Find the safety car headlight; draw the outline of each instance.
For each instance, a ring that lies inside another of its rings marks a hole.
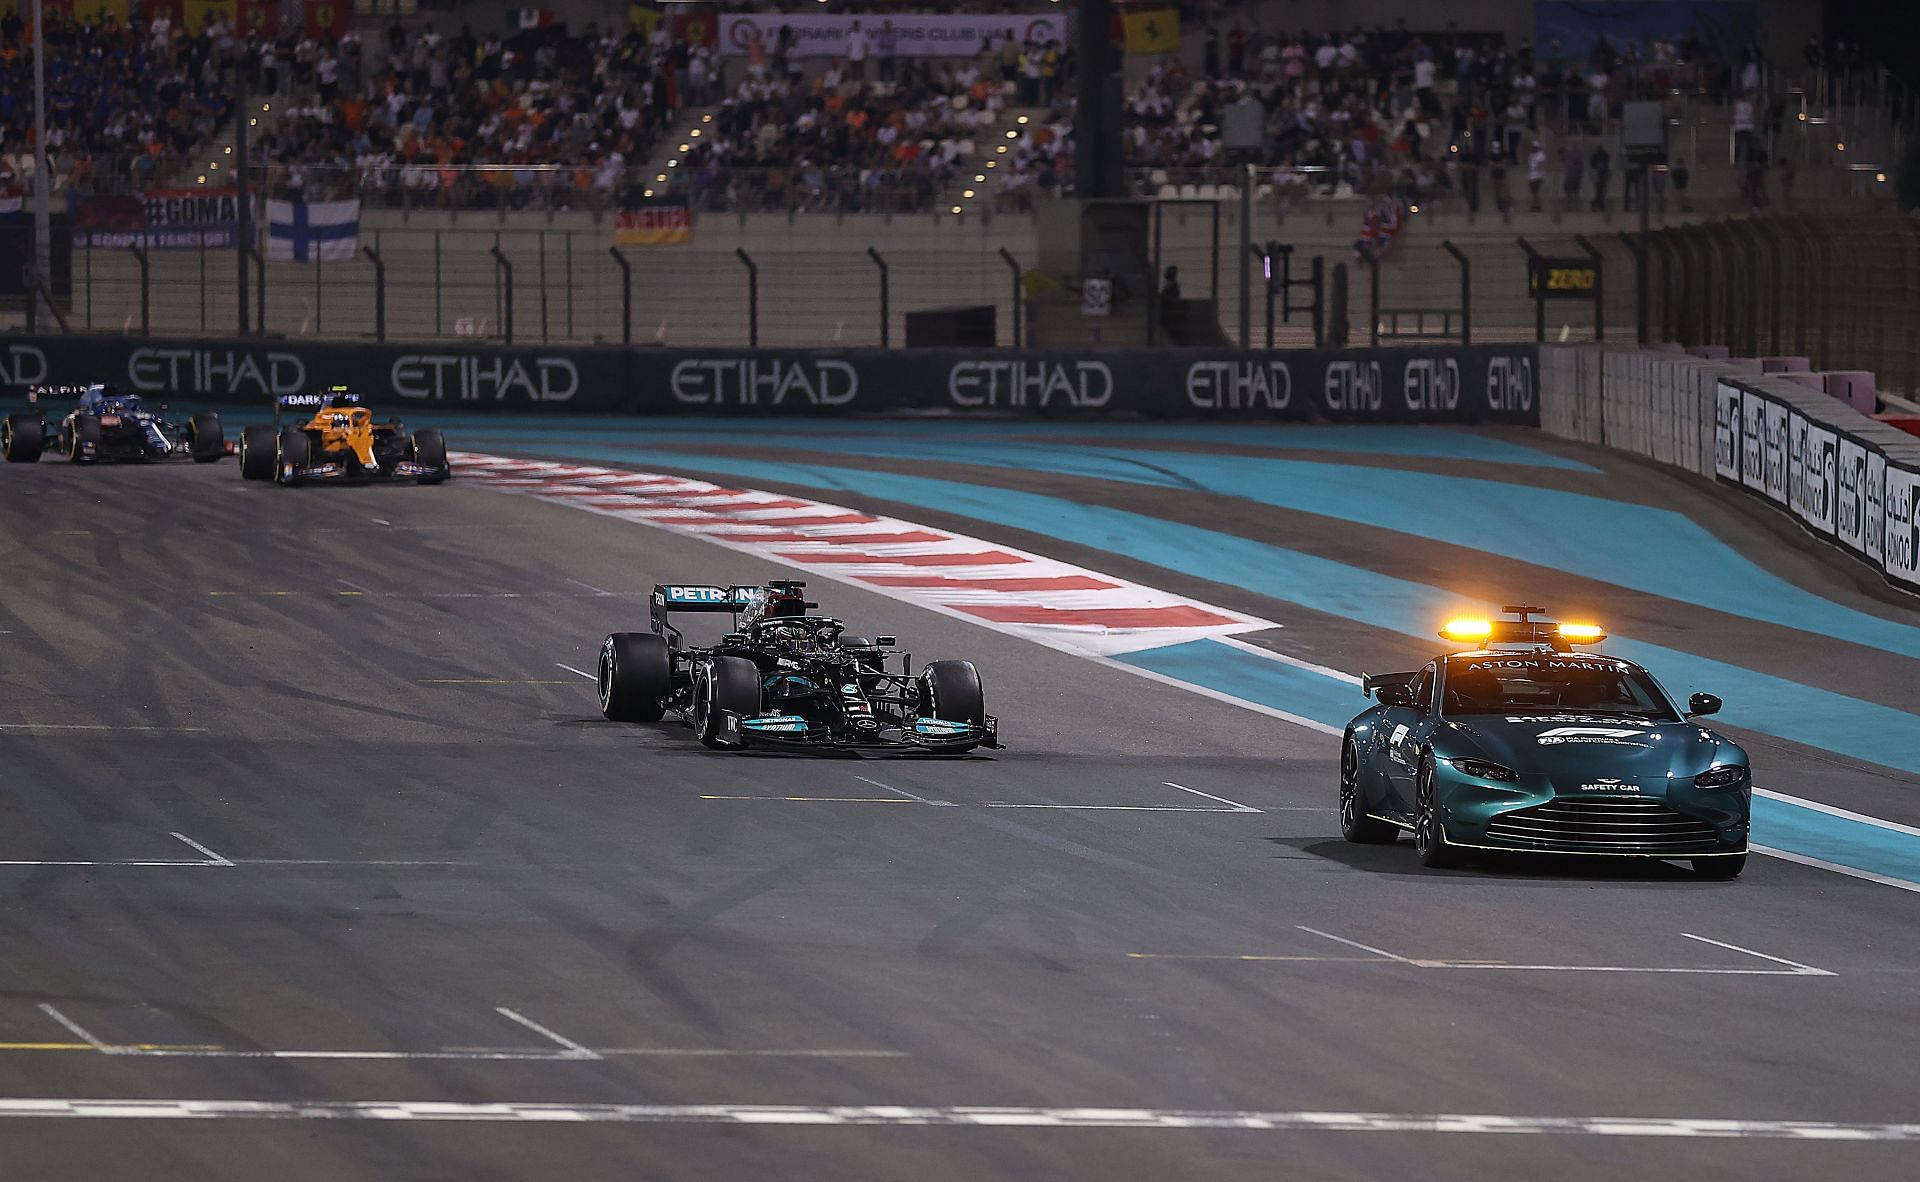
[[[1749,773],[1748,766],[1735,764],[1713,766],[1694,777],[1694,786],[1700,788],[1719,788],[1732,787],[1744,781]]]
[[[1456,770],[1471,777],[1502,782],[1513,782],[1518,780],[1517,773],[1506,767],[1483,760],[1467,758],[1449,760]]]

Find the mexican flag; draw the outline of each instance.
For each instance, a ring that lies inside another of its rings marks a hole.
[[[538,10],[523,9],[519,10],[508,10],[506,23],[510,29],[534,29],[551,27],[555,22],[556,14],[550,10]]]

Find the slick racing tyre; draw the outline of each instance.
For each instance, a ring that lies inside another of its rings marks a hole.
[[[252,425],[244,428],[239,447],[239,461],[240,473],[243,479],[258,481],[272,480],[275,476],[276,452],[276,434],[273,427],[264,425]]]
[[[951,721],[981,725],[985,719],[983,693],[980,676],[973,662],[965,660],[941,660],[930,662],[925,668],[921,680],[921,711],[924,716]]]
[[[437,483],[445,479],[450,472],[445,442],[439,429],[427,428],[414,433],[412,437],[413,460],[418,464],[435,467],[441,470],[441,475],[420,478],[422,483]]]
[[[637,633],[617,633],[607,636],[600,654],[597,679],[600,705],[604,715],[611,720],[625,722],[656,722],[662,717],[667,700],[672,694],[671,660],[666,640],[658,635]]]
[[[1359,788],[1359,770],[1357,750],[1350,735],[1344,742],[1341,756],[1338,807],[1342,836],[1349,842],[1359,844],[1390,844],[1396,840],[1398,831],[1393,825],[1368,815]]]
[[[720,656],[711,659],[703,685],[697,687],[695,704],[697,733],[703,745],[712,748],[724,748],[725,712],[748,718],[761,712],[761,687],[759,671],[752,661],[740,657]]]
[[[1414,845],[1422,865],[1428,868],[1439,869],[1456,866],[1462,861],[1458,848],[1449,844],[1446,838],[1444,824],[1436,798],[1434,769],[1431,760],[1423,758],[1417,774],[1416,799],[1414,826]]]
[[[1748,855],[1742,854],[1737,856],[1700,858],[1691,860],[1692,871],[1697,878],[1708,880],[1730,880],[1738,877],[1744,869]]]
[[[216,462],[225,456],[225,443],[223,427],[217,413],[200,413],[192,416],[189,422],[190,453],[194,462],[199,463]]]
[[[101,441],[101,426],[98,418],[90,415],[76,415],[71,419],[67,444],[68,459],[74,463],[90,462],[96,458]]]
[[[44,432],[40,421],[35,415],[19,414],[0,420],[0,448],[6,462],[23,463],[37,462],[43,452],[45,444]]]
[[[276,442],[276,478],[289,482],[298,479],[297,475],[289,476],[286,472],[286,466],[291,465],[297,469],[311,467],[313,463],[311,438],[306,432],[294,427],[281,429]]]

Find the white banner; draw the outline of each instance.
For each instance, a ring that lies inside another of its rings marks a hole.
[[[1752,392],[1742,391],[1741,424],[1741,453],[1740,474],[1743,485],[1757,492],[1765,493],[1765,435],[1764,420],[1765,400]]]
[[[1790,479],[1789,472],[1790,443],[1789,438],[1789,411],[1786,405],[1763,400],[1763,436],[1762,459],[1764,474],[1763,490],[1768,497],[1783,506],[1788,504]]]
[[[1864,535],[1867,505],[1866,490],[1868,450],[1849,437],[1839,436],[1837,442],[1835,535],[1840,542],[1856,552],[1864,552],[1866,545]]]
[[[747,55],[755,32],[759,33],[769,59],[774,53],[782,26],[793,29],[795,57],[846,57],[853,24],[858,23],[867,40],[867,58],[878,57],[877,38],[888,20],[897,39],[895,53],[902,57],[970,57],[979,54],[984,45],[996,43],[1009,32],[1022,44],[1058,41],[1063,50],[1069,46],[1069,12],[1028,14],[939,14],[725,13],[719,17],[719,48],[722,55]]]
[[[1789,507],[1804,522],[1823,534],[1831,535],[1835,533],[1836,479],[1836,433],[1811,422],[1802,415],[1794,412],[1790,418],[1790,464]]]
[[[1863,497],[1865,504],[1863,527],[1863,539],[1866,557],[1877,566],[1883,566],[1883,551],[1887,463],[1883,454],[1870,450],[1867,454]]]
[[[1885,522],[1884,567],[1889,577],[1911,589],[1920,589],[1920,474],[1889,465],[1885,473]]]
[[[1741,477],[1741,443],[1742,439],[1741,392],[1738,388],[1721,381],[1717,384],[1715,412],[1715,472],[1718,477],[1737,484]]]

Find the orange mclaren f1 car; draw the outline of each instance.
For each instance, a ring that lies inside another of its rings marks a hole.
[[[396,419],[377,424],[360,395],[338,385],[321,394],[284,394],[275,398],[273,424],[247,426],[242,433],[239,451],[242,478],[291,485],[312,481],[361,483],[380,482],[440,483],[452,474],[442,433],[433,427],[410,432]],[[310,417],[299,419],[298,413],[311,409]]]

